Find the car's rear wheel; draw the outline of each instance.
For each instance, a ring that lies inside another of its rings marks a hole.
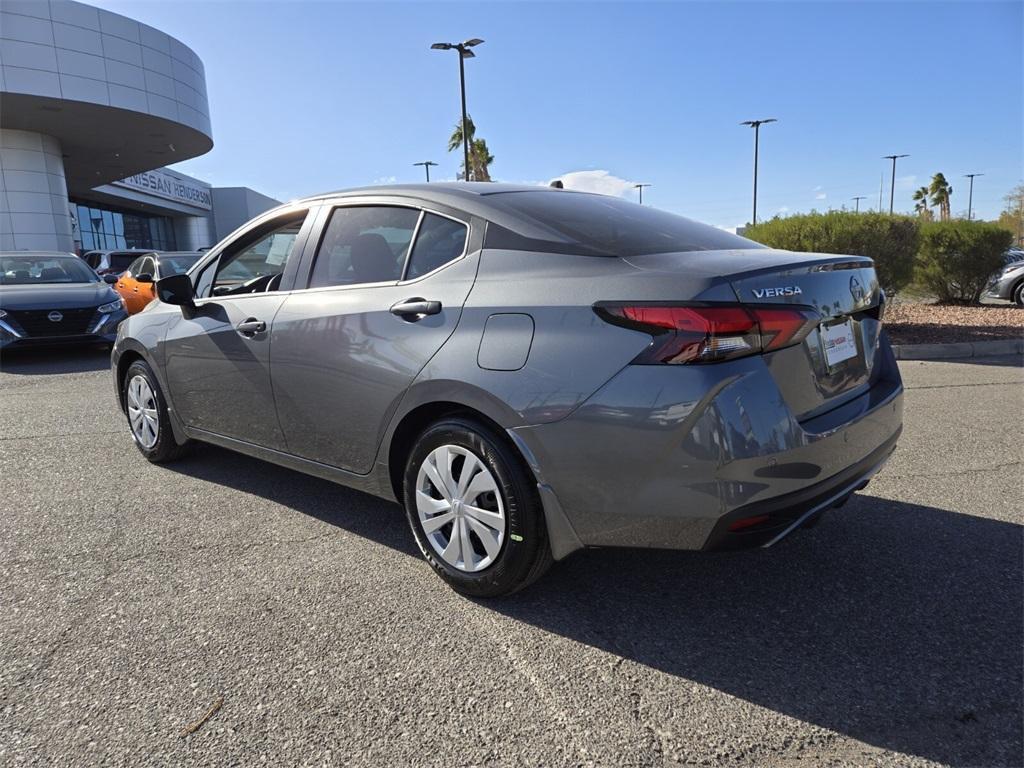
[[[544,516],[533,478],[512,447],[489,427],[468,418],[450,418],[433,425],[420,435],[408,458],[404,479],[405,509],[418,546],[431,567],[458,592],[471,596],[492,597],[514,593],[538,578],[552,564]]]
[[[165,401],[151,368],[143,360],[137,360],[128,367],[123,382],[123,400],[131,434],[138,449],[150,461],[156,463],[171,461],[180,457],[187,449],[187,445],[179,445],[174,438]]]

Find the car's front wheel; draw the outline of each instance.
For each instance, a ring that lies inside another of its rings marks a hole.
[[[450,418],[432,425],[419,437],[408,458],[404,479],[405,510],[418,545],[431,567],[457,592],[476,597],[492,597],[515,593],[539,577],[552,564],[544,516],[533,478],[512,446],[490,428],[469,418]]]
[[[1013,294],[1013,300],[1017,306],[1024,307],[1024,279],[1015,288]]]
[[[171,461],[180,457],[187,449],[187,445],[180,445],[175,441],[165,400],[154,375],[148,364],[142,360],[137,360],[129,366],[122,383],[125,411],[133,439],[140,452],[150,461],[156,463]]]

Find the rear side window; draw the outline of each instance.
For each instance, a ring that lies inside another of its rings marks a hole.
[[[463,223],[430,213],[425,213],[418,232],[410,257],[405,279],[413,279],[429,273],[462,256],[465,250],[468,229]]]
[[[336,208],[332,213],[317,253],[309,288],[398,281],[420,214],[416,209],[385,206],[354,206]]]
[[[759,244],[734,234],[669,213],[609,196],[552,190],[501,193],[489,195],[489,201],[512,213],[526,217],[581,247],[581,251],[595,255],[630,256],[659,253],[764,248]],[[488,247],[528,250],[544,250],[545,242],[534,239],[528,242],[505,229],[488,227]],[[562,242],[558,250],[566,250]]]

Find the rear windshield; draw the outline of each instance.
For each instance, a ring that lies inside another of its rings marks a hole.
[[[0,285],[20,285],[97,282],[98,278],[85,262],[76,257],[57,257],[16,256],[0,258]]]
[[[110,269],[118,271],[124,271],[130,266],[139,255],[138,253],[112,253],[109,255]]]
[[[764,248],[760,244],[723,230],[670,213],[609,196],[544,190],[523,192],[503,193],[490,196],[490,202],[517,214],[528,217],[593,252],[624,257],[657,253]]]

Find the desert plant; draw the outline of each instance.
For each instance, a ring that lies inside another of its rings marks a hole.
[[[1003,254],[1012,242],[1013,234],[993,223],[961,220],[922,223],[919,250],[915,272],[916,282],[925,287],[943,303],[977,303],[990,275],[1003,265]]]
[[[909,283],[913,275],[914,261],[918,243],[919,219],[907,216],[894,216],[878,213],[858,213],[833,211],[828,213],[812,213],[772,219],[747,228],[745,232],[746,237],[773,247],[796,251],[860,255],[873,258],[881,286],[889,293],[895,293]]]

